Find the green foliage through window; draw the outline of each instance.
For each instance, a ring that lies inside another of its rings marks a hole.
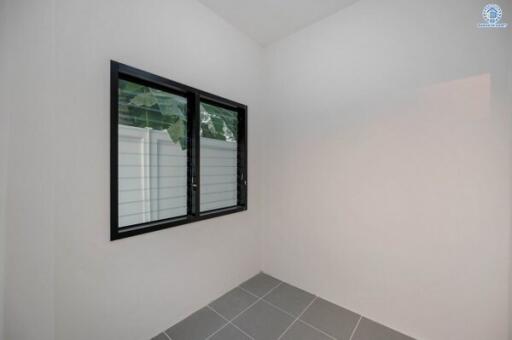
[[[120,79],[119,84],[119,124],[143,128],[150,128],[156,130],[166,130],[172,142],[179,144],[184,151],[187,147],[187,101],[185,97],[173,94],[129,81]],[[201,133],[202,137],[232,142],[236,142],[238,126],[237,112],[206,103],[200,103]]]
[[[209,138],[236,143],[238,131],[238,116],[237,112],[206,103],[201,103],[200,106],[201,128],[201,137]]]
[[[171,140],[175,143],[179,143],[184,151],[187,147],[187,102],[186,98],[132,82],[120,79],[119,84],[119,124],[143,128],[151,128],[155,130],[166,130]]]

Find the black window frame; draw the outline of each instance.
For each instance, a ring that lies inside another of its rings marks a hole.
[[[197,89],[151,73],[111,60],[110,117],[110,209],[111,219],[110,237],[111,241],[146,233],[178,226],[203,220],[244,211],[248,208],[247,197],[247,106],[243,104]],[[118,175],[118,92],[120,79],[132,81],[171,93],[187,97],[187,215],[143,223],[119,228],[118,203],[118,186],[119,182]],[[237,161],[238,165],[237,178],[237,205],[230,207],[200,212],[200,105],[201,101],[238,112],[238,120]]]

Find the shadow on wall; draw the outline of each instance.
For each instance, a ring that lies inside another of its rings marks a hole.
[[[485,2],[430,1],[426,2],[364,0],[268,48],[269,88],[269,116],[273,123],[268,134],[267,204],[268,226],[264,225],[263,269],[267,272],[420,339],[479,340],[484,339],[509,340],[510,248],[511,175],[510,152],[511,118],[509,85],[505,69],[510,66],[506,53],[510,31],[477,29]],[[502,2],[504,13],[512,13],[507,2]]]
[[[509,292],[510,250],[510,117],[504,102],[507,85],[506,78],[500,74],[482,73],[458,79],[445,81],[371,102],[351,103],[340,119],[339,111],[326,113],[339,116],[313,122],[307,110],[296,110],[294,126],[281,137],[285,146],[278,146],[275,155],[287,155],[283,160],[276,159],[276,169],[287,176],[274,176],[282,187],[270,209],[280,227],[271,229],[277,237],[267,240],[279,255],[271,271],[345,306],[419,338],[480,339],[485,335],[493,339],[506,339],[508,301],[503,298]],[[300,266],[310,269],[308,278],[296,276]],[[318,178],[329,178],[329,185],[318,187]],[[315,138],[304,138],[311,129],[313,125]],[[320,282],[313,277],[326,278]],[[314,201],[315,209],[309,208]]]
[[[465,78],[445,82],[427,87],[418,91],[418,96],[424,105],[420,106],[426,108],[426,112],[419,112],[427,116],[435,115],[442,119],[444,115],[447,119],[456,120],[463,122],[468,119],[488,119],[491,113],[491,75],[487,73],[479,75],[471,76]]]

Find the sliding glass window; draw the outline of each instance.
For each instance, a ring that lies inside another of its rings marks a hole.
[[[214,104],[201,102],[200,107],[201,130],[200,128],[201,180],[200,179],[201,186],[200,209],[202,212],[236,206],[238,201],[238,148],[238,114],[236,111],[220,107]]]
[[[178,217],[187,215],[187,98],[131,81],[120,79],[119,84],[118,149],[118,204],[119,228]]]
[[[166,228],[247,209],[247,160],[246,125],[247,107],[243,105],[116,62],[111,62],[111,239],[117,239]]]

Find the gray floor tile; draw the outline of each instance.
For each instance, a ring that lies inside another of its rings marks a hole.
[[[257,298],[253,296],[239,288],[235,288],[210,304],[211,307],[220,314],[229,320],[236,316],[245,309],[253,303]]]
[[[269,294],[264,299],[279,307],[293,315],[298,316],[311,302],[314,298],[314,295],[290,285],[283,283]]]
[[[375,322],[365,318],[363,318],[360,323],[354,335],[353,340],[414,340],[414,339]]]
[[[228,325],[220,331],[213,336],[210,340],[251,340],[251,338],[247,336],[233,326],[232,325]]]
[[[354,340],[414,340],[414,339],[368,319],[362,318],[357,328],[355,328],[361,316],[320,298],[314,299],[314,295],[282,282],[264,273],[261,273],[214,301],[210,305],[196,312],[166,331],[167,335],[162,333],[151,340],[169,340],[167,334],[172,340],[203,340],[210,336],[209,340],[253,340],[277,340],[281,335],[281,340]],[[232,324],[227,325],[224,318],[229,319],[235,318]],[[291,325],[296,318],[291,315],[301,315],[300,320]],[[260,302],[254,295],[261,297],[268,293]],[[350,339],[353,332],[354,336]]]
[[[223,326],[227,322],[218,315],[207,307],[206,307],[191,315],[182,321],[167,330],[166,333],[174,340],[199,340],[204,339]]]
[[[280,340],[332,340],[331,338],[304,324],[300,322],[296,322],[284,335]]]
[[[169,340],[167,336],[165,334],[161,333],[160,334],[150,340]]]
[[[264,273],[260,273],[255,276],[242,284],[241,287],[260,297],[264,295],[269,292],[269,291],[280,283],[280,281]]]
[[[317,328],[338,339],[339,340],[349,340],[350,337],[359,319],[359,315],[322,299],[317,299],[308,309],[301,318],[301,319]]]
[[[260,301],[253,306],[233,321],[233,323],[239,327],[245,332],[257,340],[276,340],[289,326],[293,322],[293,318],[262,301]]]

